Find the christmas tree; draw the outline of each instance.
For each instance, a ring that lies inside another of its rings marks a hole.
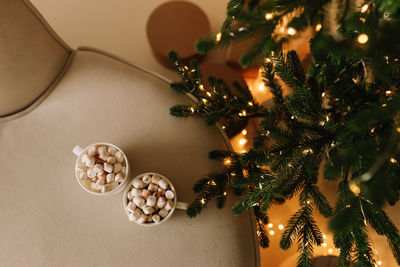
[[[297,0],[274,0],[258,1],[230,0],[227,9],[227,17],[219,33],[205,37],[196,44],[198,51],[202,53],[246,39],[251,39],[251,44],[239,61],[244,68],[258,61],[262,69],[265,85],[273,94],[274,107],[268,108],[255,102],[244,84],[227,85],[220,79],[209,77],[210,90],[205,89],[197,61],[193,61],[186,67],[172,51],[169,56],[183,80],[170,86],[181,92],[193,94],[199,101],[193,105],[177,105],[171,108],[171,114],[180,117],[197,116],[205,119],[208,126],[222,121],[226,124],[234,124],[248,118],[261,118],[259,130],[254,139],[254,147],[246,153],[237,153],[230,151],[210,151],[210,158],[222,161],[225,166],[224,172],[208,174],[197,182],[192,189],[199,195],[191,204],[187,212],[189,217],[195,217],[205,208],[210,200],[215,200],[219,209],[224,206],[227,188],[231,187],[243,197],[232,209],[236,215],[248,209],[254,209],[261,247],[267,247],[269,243],[265,228],[268,221],[267,213],[270,207],[295,197],[299,200],[300,209],[290,218],[283,232],[280,243],[281,249],[288,249],[296,242],[299,254],[297,266],[311,266],[314,245],[321,245],[323,241],[322,234],[314,218],[316,211],[330,219],[330,228],[334,235],[334,244],[340,250],[338,266],[376,266],[367,226],[371,226],[378,234],[386,237],[396,259],[400,265],[400,233],[382,208],[387,204],[395,206],[400,196],[400,169],[399,165],[400,125],[400,95],[398,91],[400,84],[400,0],[376,0],[357,3],[347,0],[340,1],[318,0],[303,1]],[[282,45],[289,41],[295,34],[312,27],[314,35],[309,45],[312,53],[312,64],[304,69],[295,50],[282,53]],[[329,203],[317,184],[318,179],[336,180],[338,185],[336,203]],[[283,97],[282,88],[283,82],[293,90],[291,94]],[[325,177],[318,177],[318,170],[323,165]],[[233,94],[232,86],[240,93]]]

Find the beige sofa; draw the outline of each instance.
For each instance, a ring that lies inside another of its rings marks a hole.
[[[80,188],[74,176],[74,156],[71,151],[75,144],[83,146],[100,141],[114,143],[125,151],[131,163],[132,176],[149,171],[158,172],[168,177],[175,185],[179,200],[189,201],[196,197],[190,189],[197,179],[207,173],[222,168],[219,163],[207,159],[208,150],[230,147],[228,141],[219,129],[205,127],[203,121],[196,119],[178,119],[169,115],[169,107],[177,103],[187,102],[191,99],[171,90],[166,79],[107,53],[89,48],[71,49],[55,34],[28,1],[16,0],[0,0],[0,167],[2,171],[0,190],[0,266],[259,266],[259,259],[254,224],[250,212],[238,217],[233,216],[230,207],[235,199],[231,197],[226,209],[219,211],[212,204],[197,219],[188,219],[183,212],[177,211],[169,221],[157,227],[145,228],[129,222],[122,206],[122,193],[111,197],[98,197],[90,195]]]

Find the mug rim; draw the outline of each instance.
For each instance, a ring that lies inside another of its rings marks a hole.
[[[140,178],[146,175],[157,175],[164,179],[168,182],[170,186],[172,191],[173,191],[175,196],[174,199],[174,204],[172,209],[170,210],[168,215],[157,223],[154,222],[150,223],[139,223],[135,221],[132,221],[135,223],[141,226],[146,227],[152,227],[157,226],[163,223],[169,219],[173,214],[175,211],[177,204],[177,196],[175,188],[172,182],[167,178],[165,176],[155,172],[147,172],[138,175],[132,179],[133,180],[129,182],[124,191],[123,198],[123,207],[127,216],[131,213],[127,210],[128,200],[127,194],[131,187],[132,183],[136,178]]]
[[[105,142],[97,142],[89,145],[82,149],[82,152],[78,155],[76,160],[75,163],[75,176],[80,186],[87,192],[91,194],[101,196],[105,196],[113,194],[117,192],[124,186],[126,185],[128,179],[129,167],[129,163],[124,151],[117,146],[113,144]],[[83,185],[78,176],[77,166],[82,155],[85,152],[91,147],[95,146],[98,145],[105,145],[110,146],[115,148],[123,154],[126,164],[126,170],[123,182],[117,186],[117,187],[110,191],[104,193],[98,192],[94,192],[89,189],[85,186]]]

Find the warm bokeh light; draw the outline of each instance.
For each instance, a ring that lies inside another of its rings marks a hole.
[[[370,5],[366,4],[362,6],[361,9],[361,13],[365,13],[368,9],[369,6]]]
[[[357,38],[357,40],[360,44],[364,44],[367,43],[369,38],[368,39],[368,35],[364,34],[360,34]]]
[[[216,34],[216,42],[219,42],[221,39],[222,35],[220,32]]]
[[[321,30],[322,28],[322,24],[317,24],[315,28],[315,29],[317,32]]]
[[[288,28],[287,32],[288,34],[293,36],[294,35],[296,34],[296,30],[295,29],[290,27],[291,28]]]
[[[243,134],[241,135],[247,135],[247,130],[245,129],[243,129],[241,133]]]
[[[247,143],[247,139],[243,138],[239,140],[239,144],[242,145],[246,144]]]
[[[271,20],[273,17],[274,16],[270,13],[268,13],[265,15],[265,19],[267,20]]]

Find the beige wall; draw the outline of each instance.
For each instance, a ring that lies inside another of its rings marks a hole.
[[[149,68],[172,79],[175,78],[174,72],[167,69],[156,62],[149,47],[146,35],[146,25],[147,19],[153,10],[162,3],[167,2],[166,0],[79,0],[31,0],[33,4],[37,7],[57,33],[71,46],[75,48],[79,46],[90,46],[106,50],[117,55],[125,58],[144,67]],[[227,0],[197,0],[189,2],[195,3],[205,11],[211,23],[212,30],[217,32],[225,17],[225,9]],[[220,52],[216,58],[221,59]],[[210,61],[216,60],[209,57]]]

